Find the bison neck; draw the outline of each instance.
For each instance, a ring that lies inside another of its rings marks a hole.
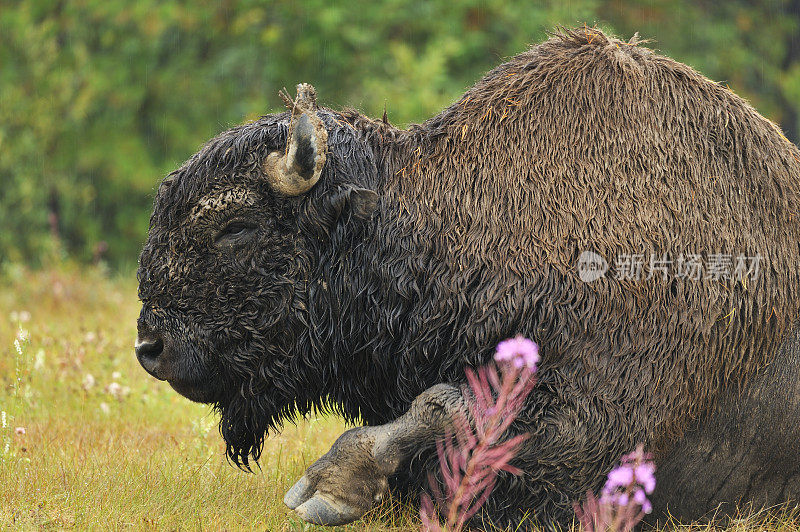
[[[334,236],[329,256],[323,258],[318,281],[314,284],[313,315],[316,352],[326,365],[324,395],[343,415],[373,424],[386,422],[403,413],[418,394],[438,382],[463,382],[465,365],[477,366],[490,359],[496,342],[519,333],[531,333],[525,325],[537,305],[526,288],[536,264],[532,253],[514,254],[521,244],[505,232],[510,216],[489,207],[494,203],[487,191],[465,182],[458,185],[443,178],[452,168],[452,161],[434,171],[435,161],[420,162],[425,155],[440,150],[421,129],[395,133],[391,143],[376,145],[376,162],[379,168],[378,192],[381,199],[377,212],[368,223],[352,223]],[[374,128],[365,135],[368,140],[377,138]],[[383,128],[382,139],[389,137],[385,126],[370,124]]]

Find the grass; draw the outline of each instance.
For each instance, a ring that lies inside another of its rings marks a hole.
[[[0,285],[0,410],[6,412],[7,426],[0,429],[0,528],[151,529],[206,529],[315,530],[294,517],[282,503],[283,494],[310,464],[326,451],[345,426],[337,418],[311,419],[270,438],[261,461],[262,471],[251,475],[227,464],[215,417],[208,407],[188,402],[164,383],[152,379],[139,367],[132,350],[139,307],[133,278],[112,280],[99,271],[75,270],[34,273],[16,269]],[[393,524],[377,515],[351,528],[383,530]],[[20,326],[30,333],[20,356],[13,345]],[[396,528],[414,526],[395,516]],[[16,427],[23,427],[26,434],[15,434]]]
[[[249,529],[279,531],[330,530],[305,524],[283,506],[282,496],[308,465],[326,451],[345,426],[336,418],[310,419],[267,439],[259,473],[246,474],[227,464],[215,417],[206,406],[190,403],[166,385],[149,377],[139,366],[132,352],[138,306],[134,276],[113,279],[98,269],[65,268],[47,271],[8,270],[0,282],[0,411],[6,412],[6,427],[0,427],[0,529],[75,529],[232,530]],[[391,501],[362,520],[340,530],[415,530],[419,522],[413,510],[390,508]],[[798,516],[794,513],[749,515],[732,524],[729,530],[797,530]],[[13,345],[21,326],[30,338],[20,343],[21,356]],[[671,523],[667,528],[700,531],[712,528]]]

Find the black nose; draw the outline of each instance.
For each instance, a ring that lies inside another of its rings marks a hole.
[[[158,335],[149,335],[144,337],[138,336],[135,346],[136,355],[142,367],[155,377],[159,362],[159,357],[163,351],[164,345],[162,338]]]

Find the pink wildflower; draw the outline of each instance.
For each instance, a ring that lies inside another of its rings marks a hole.
[[[436,443],[443,480],[443,493],[432,474],[429,480],[434,497],[423,495],[421,509],[422,529],[426,532],[460,532],[489,497],[495,485],[498,472],[504,471],[513,475],[522,474],[521,470],[511,464],[519,446],[529,435],[524,433],[504,440],[504,435],[523,407],[536,382],[535,374],[539,360],[538,346],[530,340],[520,336],[502,342],[498,345],[494,359],[498,364],[489,363],[476,371],[466,369],[469,392],[475,399],[469,406],[472,424],[465,417],[457,422],[458,430]],[[436,506],[445,519],[444,525],[440,522]]]
[[[498,344],[494,358],[498,362],[509,362],[517,368],[521,368],[525,367],[535,372],[540,361],[539,348],[537,344],[531,340],[521,336],[502,341]]]
[[[601,530],[630,531],[641,521],[644,516],[652,511],[652,506],[646,495],[653,492],[655,488],[655,466],[650,455],[645,452],[640,444],[635,451],[622,457],[620,465],[612,469],[603,488],[601,497],[597,499],[592,492],[587,493],[587,498],[583,505],[574,504],[574,508],[585,532],[597,532]]]
[[[648,514],[652,511],[652,506],[650,502],[647,498],[644,490],[638,489],[633,496],[633,501],[641,507],[643,513]]]
[[[20,435],[25,435],[26,433],[26,429],[23,427],[16,427],[15,430],[15,434]]]
[[[604,488],[604,492],[610,493],[619,488],[625,487],[633,482],[634,478],[634,471],[629,465],[622,465],[611,470],[607,477],[607,481]]]
[[[634,471],[636,482],[642,486],[647,494],[651,494],[655,488],[655,465],[651,462],[646,462],[637,466]]]

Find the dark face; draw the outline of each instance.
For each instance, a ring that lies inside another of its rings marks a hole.
[[[296,216],[299,199],[275,195],[268,184],[261,163],[285,134],[285,124],[269,119],[262,125],[254,124],[233,130],[212,141],[206,148],[160,184],[148,239],[141,254],[138,275],[143,306],[138,322],[137,357],[144,368],[156,378],[168,381],[175,390],[196,402],[225,403],[230,383],[242,380],[232,373],[256,352],[290,350],[285,337],[293,335],[293,320],[303,307],[305,254]],[[249,367],[250,372],[262,369]]]
[[[343,183],[374,177],[375,164],[352,134],[337,134],[320,161],[320,136],[312,129],[323,125],[318,118],[290,125],[287,112],[233,129],[210,141],[202,150],[164,180],[158,189],[147,241],[140,256],[138,276],[142,310],[137,323],[136,356],[146,371],[192,400],[212,404],[222,413],[221,430],[232,458],[247,465],[248,453],[257,457],[265,431],[296,411],[306,412],[320,395],[319,364],[308,362],[311,349],[309,337],[309,285],[327,245],[321,236],[356,199],[368,198],[356,205],[358,213],[369,213],[375,202],[375,193]],[[344,145],[349,158],[339,158],[334,154]],[[365,155],[352,168],[353,153]]]
[[[287,196],[274,191],[273,178],[267,176],[264,163],[272,153],[284,154],[289,118],[281,114],[228,131],[212,141],[160,185],[155,202],[149,234],[138,264],[139,296],[143,305],[139,318],[136,356],[145,370],[191,400],[214,404],[222,414],[221,430],[234,460],[247,463],[247,453],[259,447],[266,428],[295,406],[298,383],[288,375],[306,375],[300,357],[293,356],[304,344],[310,258],[300,227],[300,213],[311,194]]]

